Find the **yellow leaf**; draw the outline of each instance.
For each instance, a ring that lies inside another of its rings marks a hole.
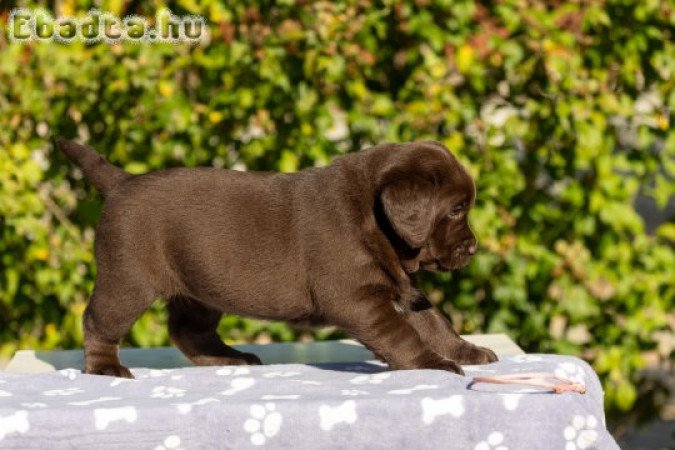
[[[298,158],[296,154],[288,150],[283,150],[279,163],[279,170],[286,173],[293,172],[297,171],[299,162]]]
[[[466,44],[460,47],[457,53],[456,59],[456,63],[458,70],[462,73],[467,73],[469,70],[474,60],[475,52],[473,48]]]
[[[60,14],[63,16],[72,16],[74,13],[74,0],[66,0],[61,3],[60,8]]]
[[[667,117],[663,114],[659,114],[656,119],[657,124],[660,129],[664,130],[668,129],[669,125],[669,121]]]
[[[174,87],[173,86],[170,82],[164,81],[160,81],[158,86],[160,94],[165,97],[168,97],[172,95],[174,91]]]
[[[49,256],[49,252],[47,248],[39,248],[34,251],[34,255],[35,259],[42,261],[43,261],[47,260]]]
[[[52,323],[49,323],[45,325],[45,334],[48,336],[53,336],[53,335],[57,334],[56,326]]]
[[[223,114],[221,112],[215,111],[211,111],[208,115],[209,121],[213,122],[211,123],[216,123],[220,122],[223,118]]]

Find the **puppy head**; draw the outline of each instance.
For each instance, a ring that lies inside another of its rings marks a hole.
[[[468,214],[475,197],[475,188],[472,178],[451,153],[441,144],[431,142],[410,144],[394,158],[387,170],[379,195],[381,214],[379,221],[381,227],[396,249],[405,270],[411,273],[417,271],[420,267],[427,270],[446,271],[457,269],[466,265],[477,248],[477,242],[468,222]]]

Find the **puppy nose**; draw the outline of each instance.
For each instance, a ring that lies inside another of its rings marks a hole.
[[[477,242],[475,239],[470,242],[468,247],[468,251],[470,255],[474,255],[476,253],[477,249]]]

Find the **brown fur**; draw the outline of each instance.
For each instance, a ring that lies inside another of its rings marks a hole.
[[[445,147],[433,142],[382,145],[337,159],[330,167],[310,169],[294,174],[239,172],[207,168],[166,170],[133,177],[106,162],[93,149],[60,139],[58,145],[106,197],[96,234],[95,253],[98,270],[93,294],[84,316],[86,373],[131,377],[129,370],[120,364],[117,344],[139,317],[159,295],[167,299],[170,335],[174,343],[197,365],[260,364],[258,357],[226,347],[215,331],[223,313],[275,320],[338,325],[395,369],[443,369],[462,374],[459,364],[485,363],[497,360],[493,352],[461,340],[446,319],[416,289],[413,274],[420,269],[451,270],[464,266],[475,251],[476,241],[466,219],[475,194],[472,178]]]

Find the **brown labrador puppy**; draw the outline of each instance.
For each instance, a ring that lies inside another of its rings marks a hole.
[[[120,364],[117,345],[133,324],[159,295],[167,299],[170,338],[195,365],[261,364],[257,356],[232,349],[222,342],[215,330],[224,312],[264,319],[338,325],[395,369],[442,369],[462,374],[461,364],[484,364],[498,359],[492,351],[463,341],[416,287],[412,275],[420,269],[451,270],[465,266],[478,245],[466,219],[476,193],[472,179],[447,148],[436,142],[381,145],[336,159],[331,166],[306,170],[295,174],[240,172],[207,168],[179,168],[133,176],[108,163],[91,148],[61,139],[56,143],[105,198],[95,243],[97,270],[94,291],[84,316],[86,373],[131,377],[131,372]]]

